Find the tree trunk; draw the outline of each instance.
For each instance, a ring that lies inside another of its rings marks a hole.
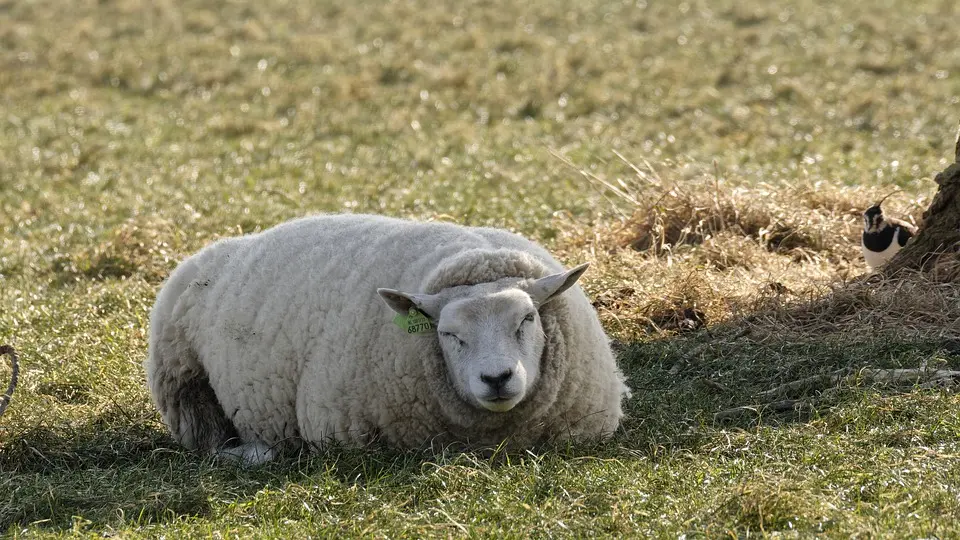
[[[938,280],[953,281],[960,277],[960,257],[957,252],[960,247],[960,131],[958,136],[955,148],[955,162],[935,176],[935,180],[939,188],[930,206],[923,214],[918,234],[881,269],[882,275],[890,277],[902,270],[918,270],[934,273]]]

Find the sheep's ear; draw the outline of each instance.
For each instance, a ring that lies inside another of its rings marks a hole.
[[[590,263],[584,263],[565,272],[555,274],[543,277],[536,280],[527,286],[526,290],[537,306],[543,305],[556,297],[575,284],[587,269]]]
[[[438,319],[442,306],[439,299],[436,295],[406,293],[392,289],[384,288],[379,288],[377,291],[384,302],[392,309],[398,313],[406,315],[411,307],[414,307],[421,311],[434,320]]]

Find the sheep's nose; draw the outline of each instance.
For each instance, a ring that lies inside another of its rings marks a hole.
[[[489,375],[481,375],[481,380],[495,390],[499,391],[508,380],[512,377],[513,373],[512,369],[509,369],[497,375],[493,376]]]

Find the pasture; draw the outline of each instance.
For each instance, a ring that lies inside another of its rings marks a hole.
[[[0,424],[0,533],[16,537],[585,537],[957,537],[960,531],[960,397],[948,387],[896,384],[875,374],[894,368],[960,369],[960,288],[953,284],[907,283],[877,291],[843,285],[867,272],[859,252],[860,211],[896,188],[884,209],[916,221],[937,189],[931,178],[951,161],[960,101],[960,47],[953,3],[939,0],[852,2],[529,0],[342,2],[272,1],[0,0],[0,342],[17,346],[22,362],[20,386]],[[181,451],[166,434],[143,382],[148,315],[160,283],[180,259],[219,237],[257,231],[310,212],[357,212],[505,227],[543,243],[569,265],[593,263],[581,281],[616,346],[634,392],[622,430],[609,442],[491,453],[330,448],[319,454],[247,470]]]

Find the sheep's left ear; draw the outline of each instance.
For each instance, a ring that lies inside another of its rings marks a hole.
[[[590,263],[584,263],[565,272],[554,274],[540,278],[534,281],[526,287],[526,291],[538,307],[546,303],[555,298],[563,292],[574,285],[587,269]]]
[[[377,291],[383,301],[392,309],[398,313],[404,315],[408,314],[410,308],[414,307],[422,312],[435,321],[438,320],[442,305],[439,298],[435,295],[405,293],[397,290],[385,288],[379,288]]]

